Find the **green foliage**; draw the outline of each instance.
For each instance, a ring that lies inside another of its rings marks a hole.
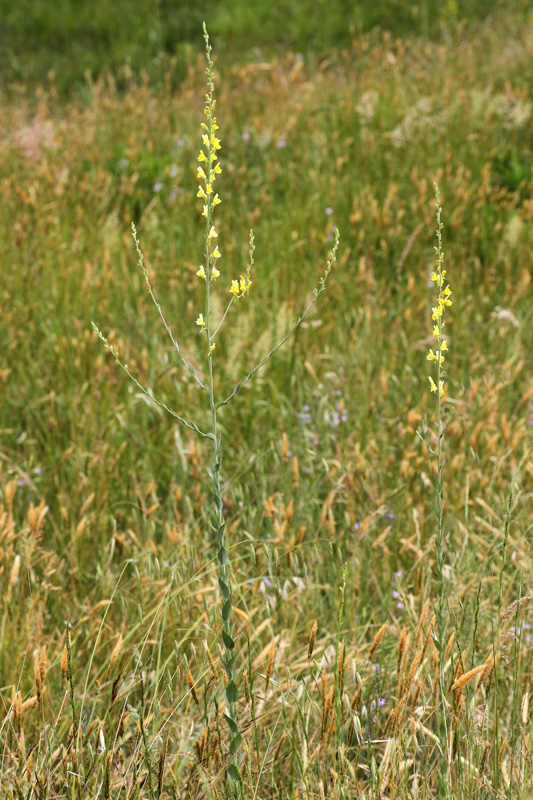
[[[54,72],[53,84],[63,96],[71,94],[73,90],[109,70],[113,71],[121,86],[128,70],[145,71],[157,81],[168,68],[168,58],[175,57],[178,65],[176,80],[181,81],[203,46],[201,32],[202,22],[208,19],[217,51],[220,55],[238,53],[251,55],[256,47],[263,47],[269,54],[281,45],[303,53],[322,53],[331,49],[349,48],[355,35],[375,29],[388,30],[395,36],[419,34],[434,37],[440,30],[465,18],[477,24],[505,3],[500,0],[422,0],[416,3],[406,3],[399,0],[371,3],[361,0],[321,0],[311,3],[306,0],[283,0],[273,3],[268,0],[199,0],[192,2],[177,0],[118,0],[112,3],[94,3],[87,0],[61,0],[53,4],[40,0],[13,3],[9,0],[0,0],[0,16],[3,22],[0,37],[5,55],[1,78],[5,88],[16,82],[35,84],[47,82],[50,71]]]

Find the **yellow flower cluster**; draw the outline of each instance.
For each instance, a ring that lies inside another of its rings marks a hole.
[[[441,397],[444,393],[444,381],[442,380],[444,373],[442,366],[445,360],[444,352],[448,350],[447,340],[443,336],[443,329],[445,325],[444,315],[446,307],[453,305],[450,297],[452,293],[449,285],[445,285],[446,271],[443,267],[444,261],[444,254],[442,250],[442,230],[443,226],[440,220],[441,207],[437,201],[437,217],[438,227],[436,233],[439,245],[435,247],[436,261],[436,270],[432,273],[431,278],[438,288],[439,293],[436,307],[432,308],[433,334],[437,341],[436,350],[430,349],[426,359],[437,363],[437,383],[429,376],[430,389]]]
[[[232,280],[231,284],[230,293],[234,295],[236,298],[244,296],[249,290],[252,284],[247,273],[246,278],[241,275],[239,280]]]

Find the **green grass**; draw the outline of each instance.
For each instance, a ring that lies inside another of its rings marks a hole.
[[[252,290],[217,340],[214,390],[223,397],[290,327],[322,275],[336,226],[343,236],[339,259],[312,318],[231,405],[221,409],[224,504],[234,582],[246,798],[526,798],[531,796],[529,695],[531,650],[529,613],[533,410],[531,335],[532,316],[531,29],[525,12],[516,10],[471,26],[453,23],[438,41],[423,35],[362,34],[327,58],[280,53],[236,59],[224,51],[216,62],[217,115],[222,143],[217,226],[222,257],[214,311],[247,261],[249,227],[254,227],[256,248]],[[155,294],[200,377],[206,373],[204,348],[194,323],[203,297],[195,272],[202,261],[202,221],[195,176],[205,91],[203,60],[182,81],[167,63],[167,77],[152,83],[134,75],[96,80],[65,105],[53,88],[12,94],[0,122],[0,178],[2,259],[0,349],[0,766],[2,798],[223,797],[226,728],[214,701],[224,696],[206,653],[206,642],[219,671],[216,553],[209,525],[211,450],[139,393],[104,351],[89,324],[94,318],[136,376],[173,409],[206,428],[209,410],[177,360],[144,286],[129,228],[135,220]],[[431,445],[437,411],[428,384],[435,232],[434,179],[441,189],[446,263],[454,300],[446,315],[448,340],[444,487],[445,697],[435,702],[433,626],[438,570],[435,552],[435,460],[417,434]],[[487,664],[461,691],[449,692],[460,674]],[[65,619],[70,623],[71,661],[67,666]],[[311,658],[307,656],[313,621],[319,625]],[[372,642],[386,621],[388,626],[374,652]]]
[[[151,0],[142,4],[137,0],[118,0],[113,3],[92,3],[87,0],[62,0],[52,5],[44,0],[14,3],[10,0],[0,0],[1,42],[4,55],[0,86],[9,93],[38,84],[51,85],[63,96],[70,96],[110,69],[123,87],[129,71],[143,71],[156,81],[165,73],[172,59],[175,80],[178,86],[203,50],[202,22],[208,19],[217,53],[246,60],[257,55],[258,47],[266,59],[285,47],[308,55],[348,48],[361,32],[388,30],[394,37],[410,34],[423,34],[429,38],[440,37],[447,28],[464,19],[478,25],[489,14],[506,5],[502,0],[422,0],[418,3],[406,3],[401,0],[383,0],[378,4],[340,0],[309,2],[305,0],[279,0],[275,4],[264,0],[197,0],[194,4],[176,0]],[[525,0],[514,5],[528,8]]]

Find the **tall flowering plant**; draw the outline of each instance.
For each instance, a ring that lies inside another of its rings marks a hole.
[[[232,278],[228,292],[230,297],[221,319],[215,327],[212,320],[211,299],[215,282],[222,277],[219,267],[222,257],[215,220],[215,210],[221,201],[215,187],[223,171],[218,157],[222,147],[215,111],[217,102],[214,96],[214,71],[208,34],[204,23],[207,66],[207,89],[201,135],[202,143],[197,160],[196,172],[199,182],[197,196],[202,202],[202,216],[205,221],[203,263],[198,267],[196,274],[205,287],[205,304],[195,320],[200,334],[205,337],[205,355],[207,360],[208,376],[205,383],[199,378],[176,338],[152,290],[135,226],[131,227],[141,269],[150,295],[180,359],[197,384],[208,396],[210,430],[202,430],[194,421],[179,414],[160,400],[132,374],[113,346],[93,322],[93,327],[116,361],[142,392],[180,422],[200,436],[210,441],[212,448],[212,465],[209,473],[212,481],[213,495],[211,526],[216,544],[216,561],[218,578],[223,664],[225,672],[225,700],[223,713],[228,729],[227,753],[231,761],[228,767],[228,774],[237,797],[241,780],[239,765],[242,759],[241,747],[242,741],[238,716],[238,672],[231,575],[222,497],[221,468],[222,444],[217,422],[217,414],[220,408],[228,404],[299,327],[310,312],[320,294],[325,290],[329,273],[336,260],[339,243],[339,231],[335,230],[335,239],[330,258],[307,307],[284,337],[233,389],[224,399],[216,400],[213,376],[217,335],[233,303],[247,296],[252,285],[251,272],[254,262],[254,234],[250,231],[249,262],[239,278]]]
[[[434,249],[435,253],[436,265],[431,278],[437,289],[437,304],[432,309],[433,335],[436,339],[435,348],[430,349],[426,359],[436,365],[436,380],[432,375],[428,377],[431,392],[436,394],[437,412],[437,442],[436,451],[432,451],[437,459],[436,508],[437,525],[436,550],[438,577],[437,604],[437,622],[438,638],[437,645],[439,652],[440,676],[443,668],[445,623],[444,612],[445,603],[444,586],[444,530],[443,507],[443,488],[442,477],[444,464],[443,441],[445,429],[442,418],[442,399],[445,393],[445,372],[443,367],[448,351],[448,341],[444,334],[446,309],[452,305],[450,285],[446,283],[446,269],[444,269],[444,256],[442,238],[443,223],[441,219],[442,211],[438,187],[435,183],[437,230],[436,229],[437,244]]]

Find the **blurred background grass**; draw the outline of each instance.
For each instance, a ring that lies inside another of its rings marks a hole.
[[[95,79],[105,70],[116,72],[125,67],[144,71],[157,80],[164,72],[169,58],[174,57],[178,65],[175,78],[182,79],[190,62],[203,47],[201,29],[203,21],[209,21],[209,30],[217,53],[245,60],[259,47],[266,58],[286,48],[308,55],[324,55],[327,51],[349,48],[354,34],[388,29],[393,37],[420,34],[431,40],[439,39],[443,29],[464,19],[480,24],[489,14],[506,9],[509,4],[502,0],[423,0],[413,3],[391,0],[374,3],[363,0],[315,0],[279,0],[273,3],[266,0],[200,0],[193,2],[178,0],[148,0],[145,4],[134,0],[118,0],[112,3],[64,0],[51,4],[45,0],[0,0],[2,67],[0,79],[4,89],[20,82],[25,85],[46,82],[50,70],[54,72],[56,86],[62,95],[69,95],[89,79]],[[515,11],[528,8],[526,0],[516,0],[511,4]]]

